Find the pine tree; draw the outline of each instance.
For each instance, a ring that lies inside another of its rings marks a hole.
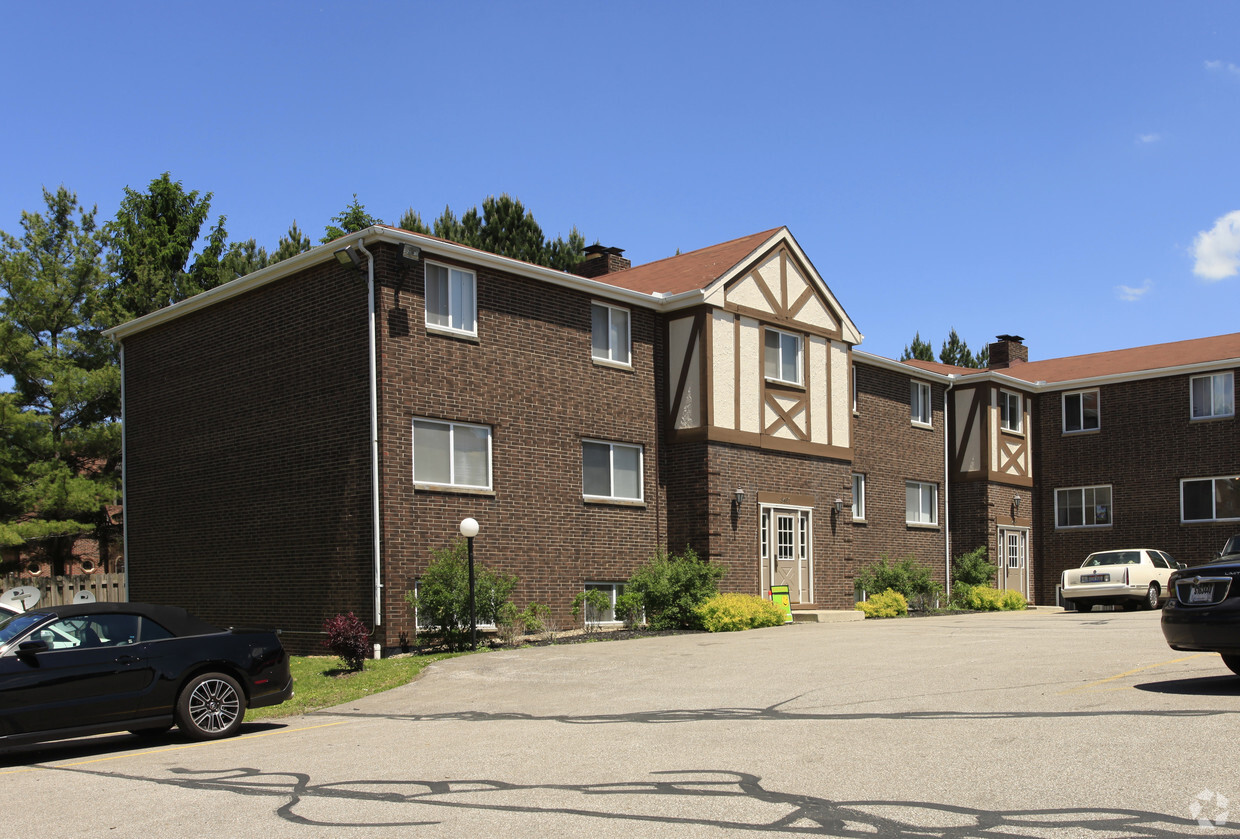
[[[933,349],[929,343],[921,339],[919,332],[917,332],[911,346],[905,346],[900,361],[915,359],[926,361],[934,361]]]
[[[335,224],[328,224],[325,228],[324,236],[320,240],[320,244],[325,244],[348,234],[360,231],[375,224],[382,224],[381,220],[370,215],[359,201],[355,192],[352,201],[341,213],[331,219]]]
[[[103,242],[95,220],[96,210],[85,211],[74,194],[62,186],[54,194],[44,190],[46,214],[22,212],[20,238],[0,232],[0,371],[13,379],[13,392],[0,394],[0,544],[41,551],[52,561],[54,573],[62,573],[75,537],[107,525],[106,504],[115,503],[119,495],[119,370],[111,343],[100,335],[101,294],[104,289]]]

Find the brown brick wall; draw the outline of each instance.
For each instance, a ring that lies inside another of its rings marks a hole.
[[[656,364],[656,343],[661,333],[655,313],[632,308],[632,371],[592,363],[590,295],[470,265],[478,274],[478,339],[472,340],[434,334],[425,327],[424,270],[426,261],[459,264],[423,251],[423,261],[407,268],[397,266],[390,245],[375,246],[383,286],[380,307],[382,369],[381,402],[386,644],[412,634],[412,616],[404,597],[431,559],[431,551],[447,546],[457,537],[459,520],[472,515],[482,528],[475,542],[475,561],[521,578],[513,599],[521,609],[532,600],[549,606],[567,624],[571,600],[588,581],[625,581],[664,541],[666,534],[665,500],[658,473],[661,375]],[[415,417],[484,424],[492,428],[493,493],[481,494],[415,489],[412,478],[412,422]],[[645,504],[638,506],[586,503],[582,497],[582,438],[642,445]]]
[[[1240,532],[1240,523],[1180,524],[1179,481],[1184,478],[1240,475],[1240,427],[1235,418],[1198,421],[1190,420],[1189,375],[1107,385],[1100,387],[1100,429],[1096,432],[1066,435],[1062,431],[1062,393],[1040,394],[1035,418],[1039,459],[1035,505],[1040,542],[1038,596],[1052,603],[1063,569],[1078,566],[1090,552],[1111,548],[1147,547],[1165,550],[1178,561],[1196,564],[1210,559],[1232,533]],[[1055,530],[1055,489],[1102,484],[1112,485],[1113,523],[1110,527]]]
[[[946,545],[944,467],[944,386],[931,383],[932,429],[915,426],[910,422],[910,382],[917,377],[858,362],[854,367],[857,387],[857,408],[854,418],[854,463],[849,476],[849,488],[845,498],[844,519],[851,520],[851,471],[866,474],[866,522],[851,523],[853,560],[849,575],[884,556],[894,562],[910,556],[931,570],[934,580],[946,584],[945,555]],[[931,528],[907,525],[905,480],[927,481],[938,485],[938,526]]]
[[[124,343],[129,596],[134,600],[177,604],[221,625],[254,624],[281,628],[291,649],[317,652],[323,619],[338,611],[351,609],[371,623],[369,480],[365,274],[331,262],[130,337]]]

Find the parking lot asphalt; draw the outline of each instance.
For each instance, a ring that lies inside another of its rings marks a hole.
[[[0,754],[6,835],[52,837],[252,836],[275,837],[495,836],[502,837],[942,836],[1155,837],[1240,835],[1240,760],[1234,755],[1240,712],[1240,681],[1212,654],[1176,653],[1163,643],[1156,612],[1073,613],[1044,609],[1023,612],[788,626],[742,633],[701,634],[484,653],[436,663],[411,685],[313,715],[247,724],[239,739],[194,745],[173,735],[154,744],[122,735],[25,748]]]

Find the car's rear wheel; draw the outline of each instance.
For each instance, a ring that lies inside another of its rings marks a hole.
[[[1223,662],[1233,673],[1240,675],[1240,655],[1236,655],[1220,654]]]
[[[229,676],[219,673],[208,673],[196,677],[186,684],[178,698],[176,716],[178,726],[190,739],[201,740],[217,739],[234,735],[241,726],[245,711],[245,696],[237,682]]]
[[[1156,609],[1159,601],[1160,591],[1158,584],[1153,582],[1149,584],[1146,596],[1142,604],[1143,608],[1150,610]]]

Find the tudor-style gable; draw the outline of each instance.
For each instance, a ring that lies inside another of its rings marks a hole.
[[[712,277],[702,290],[696,306],[667,315],[669,427],[673,440],[708,439],[777,450],[851,459],[851,348],[861,336],[786,228],[775,231],[726,270]],[[692,261],[693,252],[681,258]]]

